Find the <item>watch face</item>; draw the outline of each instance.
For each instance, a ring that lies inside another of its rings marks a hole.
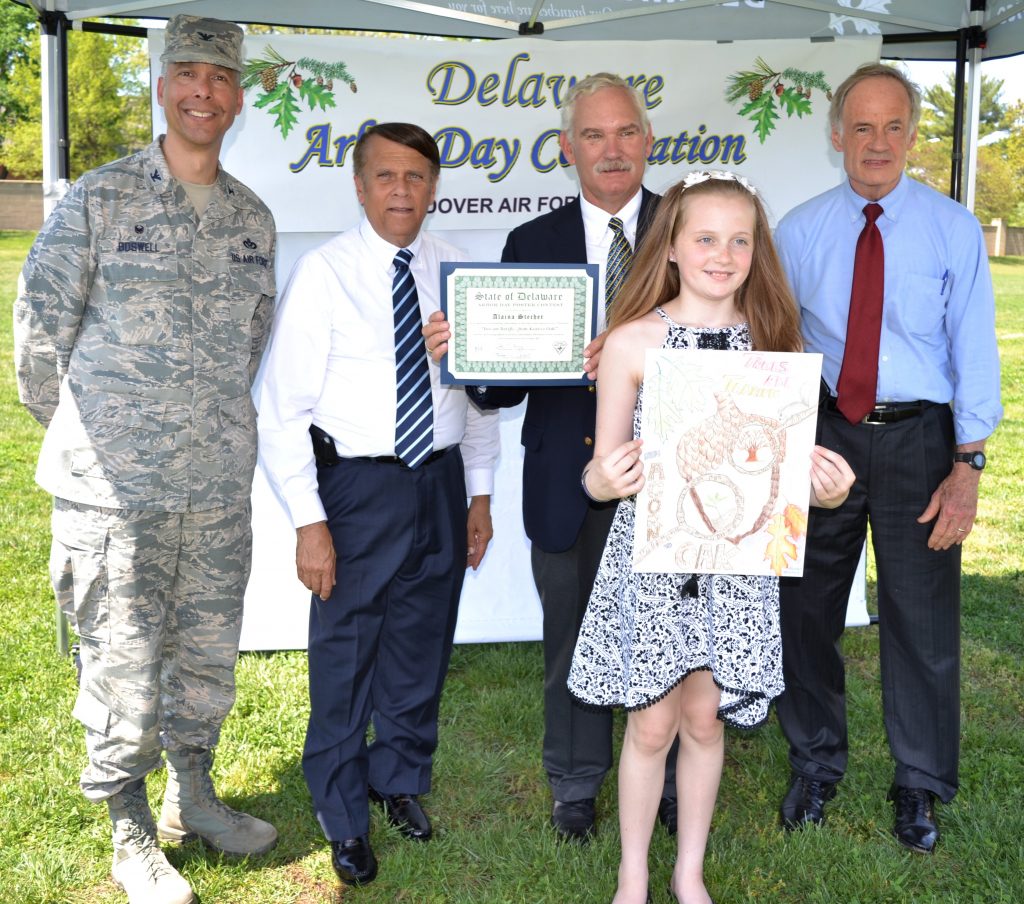
[[[959,462],[966,463],[972,468],[979,471],[984,469],[986,464],[986,455],[982,452],[978,451],[971,453],[956,453],[954,460]]]

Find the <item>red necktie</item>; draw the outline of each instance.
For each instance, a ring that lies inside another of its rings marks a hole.
[[[875,221],[884,211],[878,203],[868,203],[863,210],[866,222],[857,242],[844,356],[837,388],[837,407],[850,423],[857,423],[875,407],[884,285],[884,249],[881,235]]]

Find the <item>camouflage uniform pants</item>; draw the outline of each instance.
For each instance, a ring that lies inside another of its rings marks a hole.
[[[251,562],[250,504],[186,514],[102,508],[55,499],[52,520],[51,576],[61,609],[69,615],[79,635],[83,677],[73,715],[85,725],[89,762],[80,783],[87,799],[103,800],[160,765],[162,748],[213,747],[235,697],[234,669],[241,625],[242,602]]]

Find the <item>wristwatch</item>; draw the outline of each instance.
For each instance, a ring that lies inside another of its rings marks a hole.
[[[974,470],[980,471],[985,468],[987,459],[984,453],[980,451],[972,452],[958,452],[954,453],[953,459],[955,463],[966,463]]]

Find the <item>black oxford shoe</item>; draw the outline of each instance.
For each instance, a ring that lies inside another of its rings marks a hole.
[[[368,793],[371,800],[383,805],[388,821],[400,831],[407,838],[419,841],[428,841],[432,836],[432,826],[416,795],[400,794],[389,795],[383,794],[371,788]]]
[[[887,799],[894,803],[895,819],[893,834],[902,846],[915,852],[924,853],[933,853],[940,836],[934,812],[934,795],[926,789],[904,787],[893,785],[890,789]]]
[[[824,805],[835,796],[836,783],[809,779],[793,774],[790,786],[780,806],[780,823],[787,830],[793,830],[809,824],[821,825],[825,822]]]
[[[657,813],[658,820],[664,828],[669,836],[674,836],[677,832],[677,802],[676,798],[666,797],[662,797],[659,802]]]
[[[554,801],[551,818],[551,823],[561,838],[565,840],[581,843],[588,842],[595,832],[595,798],[570,801]]]
[[[361,886],[373,881],[378,871],[378,864],[367,837],[365,835],[341,841],[331,841],[332,865],[341,882],[351,886]]]

